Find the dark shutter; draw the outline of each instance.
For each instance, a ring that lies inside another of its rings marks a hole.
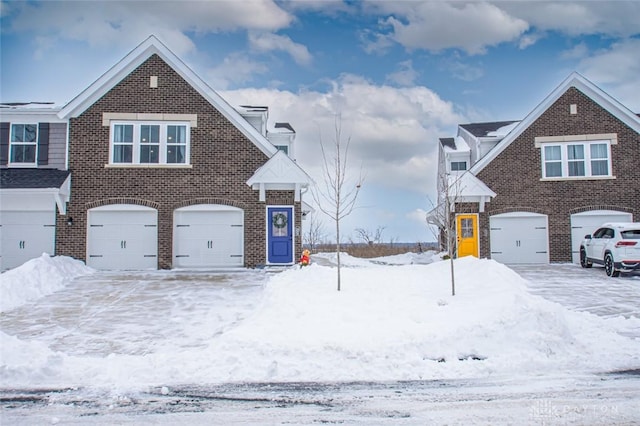
[[[9,148],[10,128],[10,123],[6,122],[2,122],[0,125],[0,165],[8,165]]]
[[[37,165],[48,165],[49,145],[49,123],[39,123],[38,136],[38,147],[37,152],[38,158]]]

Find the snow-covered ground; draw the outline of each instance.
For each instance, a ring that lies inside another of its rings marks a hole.
[[[105,415],[122,415],[122,410],[108,411],[143,395],[185,400],[185,391],[209,402],[215,389],[239,393],[243,383],[267,383],[279,392],[267,398],[254,387],[244,391],[264,396],[248,400],[276,400],[302,383],[313,383],[310,400],[325,402],[347,394],[350,401],[366,399],[394,402],[389,419],[427,420],[468,423],[470,418],[441,411],[443,416],[419,417],[421,404],[430,403],[473,410],[479,403],[481,424],[518,418],[528,408],[531,421],[549,418],[532,416],[531,410],[550,411],[544,404],[562,401],[562,392],[577,388],[615,395],[593,409],[607,409],[618,421],[640,421],[637,409],[640,380],[632,374],[617,382],[601,379],[611,372],[640,370],[640,318],[633,306],[640,306],[640,276],[601,280],[629,291],[622,314],[592,312],[603,303],[597,291],[586,297],[575,278],[557,278],[557,291],[534,284],[536,269],[520,271],[530,282],[510,268],[490,260],[463,258],[455,261],[456,295],[451,295],[450,264],[432,252],[366,260],[343,255],[342,291],[336,291],[335,254],[313,255],[311,267],[293,267],[278,272],[254,271],[219,273],[164,271],[141,273],[99,273],[70,258],[44,256],[1,275],[0,381],[7,404],[2,404],[2,418],[27,424],[34,412],[22,405],[11,407],[11,401],[24,399],[24,394],[47,395],[48,407],[45,417],[57,423],[55,407],[59,408],[65,423],[80,421],[68,407],[70,400],[117,400],[104,404],[95,423],[107,422]],[[484,396],[497,394],[538,400],[537,404],[502,406],[506,417],[496,417],[494,405],[482,403]],[[443,393],[434,383],[448,383],[459,394],[471,393],[466,404],[443,397],[427,402],[421,390],[432,396]],[[205,413],[219,413],[214,406],[201,406],[200,422],[212,421]],[[599,271],[566,265],[567,271],[585,273],[597,278]],[[591,396],[580,394],[582,405],[573,401],[571,407],[589,407]],[[584,303],[577,309],[569,303],[572,290]],[[241,423],[242,406],[225,423]],[[144,410],[144,422],[162,422],[149,412]],[[363,389],[353,383],[375,383]],[[398,394],[413,394],[413,398],[399,399]],[[572,417],[582,424],[586,417]],[[357,413],[346,421],[355,422]]]

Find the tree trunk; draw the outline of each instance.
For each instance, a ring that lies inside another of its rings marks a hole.
[[[451,277],[452,295],[453,296],[455,296],[455,287],[454,268],[454,260],[452,255],[450,255],[450,256]]]
[[[336,220],[336,235],[337,239],[336,243],[337,257],[337,291],[341,291],[341,271],[340,250],[341,252],[340,243],[340,235],[339,220]]]

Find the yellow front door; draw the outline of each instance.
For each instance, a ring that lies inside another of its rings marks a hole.
[[[479,258],[478,229],[478,216],[475,214],[461,214],[456,216],[456,226],[457,248],[457,257],[462,257],[471,255]]]

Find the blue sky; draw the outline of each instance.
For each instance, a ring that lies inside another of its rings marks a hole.
[[[39,101],[68,102],[145,39],[153,33],[231,104],[268,105],[271,122],[288,121],[297,131],[297,161],[315,180],[321,181],[318,140],[331,141],[335,115],[342,116],[343,135],[351,137],[350,172],[354,180],[361,167],[366,177],[357,208],[343,223],[343,236],[357,240],[352,230],[359,227],[372,231],[384,226],[383,241],[432,241],[436,238],[423,219],[435,199],[438,137],[453,137],[458,123],[522,119],[574,70],[579,72],[631,109],[640,113],[640,1],[504,1],[500,2],[390,1],[153,1],[42,1],[2,1],[0,12],[0,101]],[[330,220],[317,212],[329,239],[334,228]]]

